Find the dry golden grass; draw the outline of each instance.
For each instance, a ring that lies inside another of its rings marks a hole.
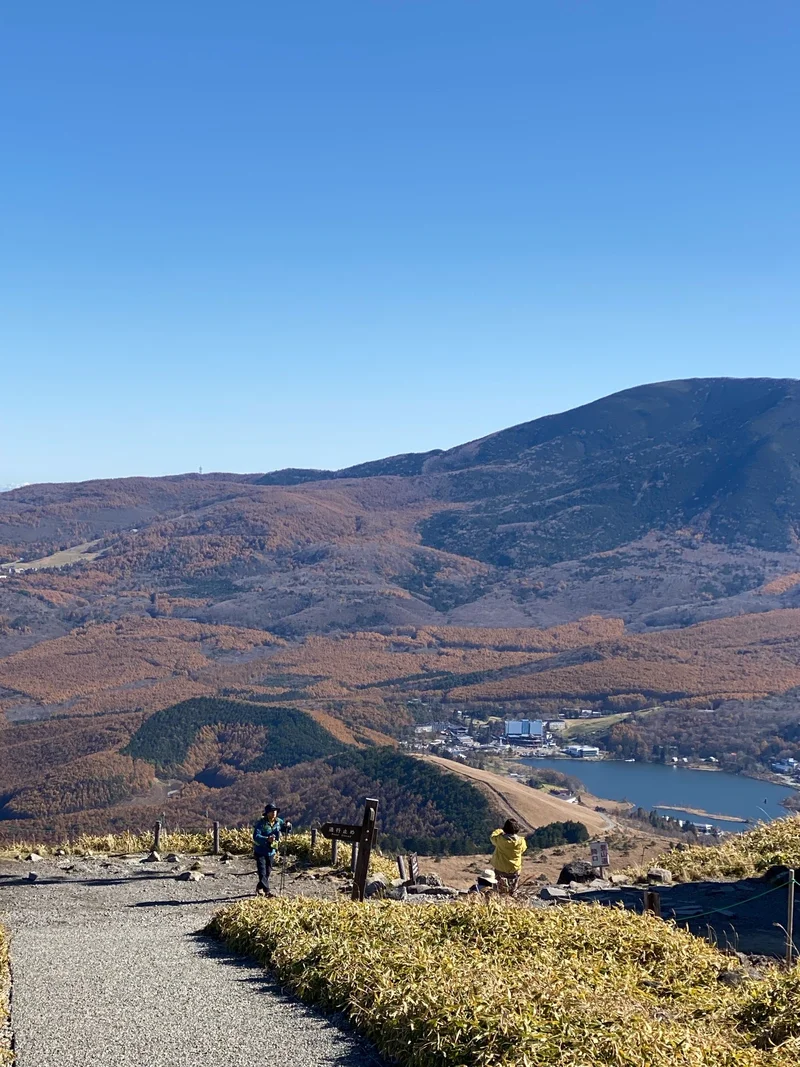
[[[0,856],[11,858],[24,857],[34,852],[47,857],[59,854],[86,856],[95,854],[126,855],[149,852],[153,843],[153,831],[129,831],[124,833],[101,835],[83,834],[69,841],[58,844],[37,844],[30,841],[20,840],[5,844],[0,843]],[[310,832],[299,832],[285,836],[282,847],[287,854],[310,866],[330,866],[331,842],[319,835],[313,850]],[[162,833],[160,847],[163,854],[174,852],[178,854],[207,855],[212,853],[213,841],[212,832],[190,832],[177,830]],[[254,851],[251,828],[220,828],[220,849],[234,855],[250,855]],[[396,864],[376,850],[371,855],[370,872],[381,872],[391,877],[397,874]],[[351,846],[340,841],[337,862],[340,869],[349,871],[352,855]]]
[[[672,850],[657,858],[656,865],[668,868],[676,878],[687,881],[700,880],[707,878],[742,878],[761,874],[772,866],[781,865],[800,868],[800,816],[792,816],[761,825],[744,833],[732,835],[718,845],[710,847],[699,845]]]
[[[640,1067],[663,1063],[678,1067],[785,1067],[797,1061],[798,985],[777,976],[736,990],[718,978],[739,963],[690,935],[653,917],[602,908],[531,909],[497,904],[465,903],[425,908],[385,902],[362,905],[311,900],[248,901],[222,910],[209,929],[235,950],[256,957],[297,995],[330,1011],[345,1012],[357,1029],[372,1039],[388,1061],[407,1067],[588,1067],[598,1064]],[[784,1041],[778,1049],[769,1047],[774,1037]]]

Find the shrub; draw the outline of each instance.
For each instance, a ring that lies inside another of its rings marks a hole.
[[[244,901],[218,913],[208,930],[235,950],[250,954],[272,969],[289,990],[329,1011],[346,1013],[355,1027],[372,1040],[388,1061],[406,1067],[577,1067],[605,1063],[628,1067],[667,1063],[677,1067],[787,1067],[796,1060],[790,1051],[761,1052],[757,1046],[763,1035],[740,1014],[747,992],[717,980],[722,972],[738,968],[738,963],[704,942],[653,917],[604,908],[530,909],[497,904],[463,903],[420,909],[390,902],[358,904],[305,900]]]
[[[567,844],[578,844],[589,840],[589,834],[585,824],[572,820],[561,822],[554,822],[538,828],[526,837],[530,848],[542,849]]]
[[[744,833],[732,835],[716,846],[693,845],[688,847],[684,846],[663,854],[654,861],[655,865],[666,867],[682,880],[699,880],[707,878],[740,878],[757,875],[776,865],[800,867],[800,816],[792,816],[761,825]]]

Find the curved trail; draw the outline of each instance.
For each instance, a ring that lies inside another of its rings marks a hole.
[[[300,1003],[280,994],[259,965],[238,959],[198,933],[222,904],[252,889],[252,879],[225,872],[213,861],[219,876],[198,882],[176,882],[165,864],[145,865],[121,859],[103,867],[99,861],[74,861],[76,870],[66,873],[50,860],[36,864],[39,881],[27,883],[28,864],[0,864],[0,921],[10,928],[13,977],[12,1021],[18,1067],[178,1067],[187,1063],[197,1067],[367,1067],[379,1063],[366,1043]]]

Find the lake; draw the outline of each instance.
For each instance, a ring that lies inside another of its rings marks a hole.
[[[550,759],[526,758],[521,761],[533,767],[550,768],[580,779],[590,793],[602,798],[619,801],[626,800],[637,806],[673,817],[711,824],[728,831],[737,832],[747,829],[745,824],[690,813],[687,808],[754,821],[767,821],[790,814],[780,803],[795,792],[791,788],[719,771],[703,771],[652,763],[612,761],[589,761],[581,759]]]

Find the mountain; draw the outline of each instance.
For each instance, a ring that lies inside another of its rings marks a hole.
[[[2,582],[0,612],[7,617],[0,653],[67,632],[76,621],[104,621],[131,611],[269,629],[284,635],[424,624],[547,626],[595,613],[619,616],[633,629],[689,624],[704,619],[800,604],[800,592],[790,577],[779,590],[773,581],[800,573],[800,383],[791,379],[698,379],[636,387],[562,414],[541,418],[446,451],[401,455],[336,471],[291,470],[262,475],[209,474],[28,486],[0,495],[0,559],[41,567]],[[76,566],[59,572],[65,558],[52,553],[80,545]]]
[[[227,820],[247,818],[269,792],[311,817],[349,817],[364,790],[381,790],[397,841],[451,841],[459,820],[442,799],[450,790],[427,778],[425,788],[441,798],[430,810],[415,767],[391,755],[420,712],[445,718],[458,706],[483,719],[495,714],[552,714],[565,703],[630,713],[660,704],[669,710],[643,727],[617,730],[612,742],[649,753],[670,743],[672,727],[706,745],[708,708],[721,705],[725,764],[733,768],[800,751],[793,729],[800,684],[800,382],[712,379],[645,385],[451,449],[398,456],[335,471],[302,470],[241,474],[222,473],[25,486],[0,495],[0,824],[43,834],[129,826],[169,808],[173,818],[196,821],[212,809]]]

